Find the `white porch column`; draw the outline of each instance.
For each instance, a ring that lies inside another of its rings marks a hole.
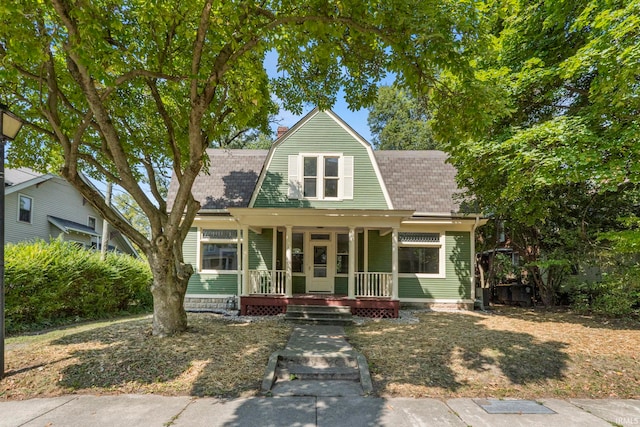
[[[243,259],[242,250],[243,246],[241,232],[242,234],[242,228],[238,227],[237,229],[237,233],[236,254],[238,254],[237,276],[237,292],[238,296],[246,295],[245,290],[242,271],[243,266],[242,257]]]
[[[242,247],[242,274],[243,286],[245,295],[250,295],[251,293],[249,275],[249,228],[245,225],[242,229],[242,240],[243,238]]]
[[[394,227],[392,231],[392,280],[391,299],[398,299],[398,228]]]
[[[348,270],[348,299],[355,299],[355,280],[356,252],[355,235],[356,237],[355,227],[349,225],[349,250],[348,263],[349,261]]]
[[[277,280],[277,265],[276,267],[277,261],[277,227],[272,227],[272,261],[271,276],[271,280],[272,286],[276,286]]]
[[[292,296],[292,226],[288,225],[286,226],[285,241],[285,265],[285,292],[286,296]]]

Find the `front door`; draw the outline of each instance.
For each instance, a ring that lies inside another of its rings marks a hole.
[[[331,263],[331,251],[332,247],[329,242],[312,242],[311,247],[312,261],[308,267],[307,277],[308,281],[307,292],[334,293],[334,282],[333,271]]]

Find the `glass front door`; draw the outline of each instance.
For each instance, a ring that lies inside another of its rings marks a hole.
[[[312,263],[310,266],[310,270],[307,275],[309,284],[308,288],[308,292],[322,292],[333,293],[334,289],[334,280],[330,262],[333,258],[331,256],[331,245],[327,242],[311,242],[312,258]]]

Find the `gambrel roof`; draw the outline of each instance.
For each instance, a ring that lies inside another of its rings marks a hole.
[[[208,174],[201,173],[194,183],[192,190],[193,195],[201,204],[201,209],[209,210],[224,209],[228,207],[247,207],[250,200],[269,150],[245,150],[237,149],[233,150],[213,149],[207,149],[210,161]],[[177,182],[172,180],[168,193],[169,205],[172,205],[177,189]]]
[[[421,214],[459,213],[460,205],[455,196],[459,191],[455,180],[456,170],[452,165],[446,162],[448,156],[445,152],[435,150],[415,151],[383,150],[385,151],[374,151],[377,162],[391,198],[394,209],[414,210]]]
[[[446,214],[459,213],[459,204],[455,199],[455,194],[459,191],[455,181],[455,168],[446,162],[448,155],[442,151],[373,151],[385,185],[390,195],[394,209],[413,210],[421,214]],[[202,210],[223,210],[229,207],[248,207],[249,203],[268,154],[268,150],[240,150],[208,149],[210,164],[208,174],[203,173],[196,179],[192,191],[193,195],[201,204]],[[168,195],[168,206],[172,205],[177,189],[177,183],[174,178],[171,183]]]

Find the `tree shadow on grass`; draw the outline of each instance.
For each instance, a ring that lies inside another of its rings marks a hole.
[[[72,350],[71,356],[77,358],[79,362],[65,367],[62,372],[60,385],[71,389],[100,388],[110,388],[129,383],[147,384],[168,381],[177,377],[188,367],[190,360],[180,348],[179,343],[183,342],[183,336],[170,338],[165,341],[151,336],[151,329],[148,319],[122,324],[118,324],[65,336],[52,342],[55,345],[77,345],[78,349]],[[185,337],[191,336],[196,339],[193,330],[185,333]]]
[[[563,352],[567,345],[560,341],[542,341],[525,331],[519,332],[492,330],[479,323],[483,317],[458,313],[434,313],[422,315],[420,324],[400,326],[382,323],[359,329],[352,329],[350,342],[367,357],[374,373],[374,383],[378,392],[388,390],[388,386],[400,384],[436,388],[451,394],[474,382],[502,381],[512,385],[523,385],[564,378],[569,356]]]
[[[273,349],[283,346],[290,329],[280,324],[265,322],[246,324],[228,322],[214,315],[189,315],[189,328],[184,334],[160,339],[151,335],[151,325],[148,319],[112,325],[69,335],[53,341],[53,345],[70,346],[70,355],[78,361],[61,369],[59,385],[75,391],[87,389],[103,389],[107,391],[182,394],[235,397],[257,391],[269,356]]]
[[[491,314],[505,317],[505,322],[509,319],[516,319],[534,322],[547,323],[551,322],[556,323],[568,323],[581,325],[590,328],[594,328],[616,330],[640,330],[640,317],[611,318],[603,316],[595,315],[578,314],[565,307],[541,307],[527,308],[508,306],[494,305],[490,311]]]

